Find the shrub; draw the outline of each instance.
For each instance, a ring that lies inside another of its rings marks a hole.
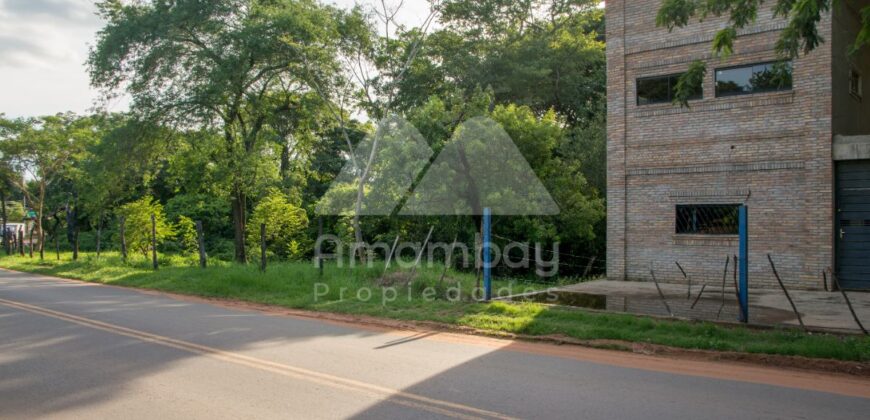
[[[168,200],[165,207],[167,217],[171,220],[179,220],[180,216],[185,216],[193,220],[202,222],[206,241],[212,241],[224,237],[232,237],[232,227],[230,213],[230,204],[225,198],[203,194],[179,194]]]
[[[291,203],[283,193],[276,189],[271,189],[263,199],[255,207],[248,226],[248,243],[251,250],[259,250],[260,228],[261,224],[266,224],[266,238],[267,248],[276,255],[283,258],[297,258],[305,254],[305,232],[308,226],[308,217],[303,209]]]
[[[151,234],[152,228],[151,215],[155,215],[156,229],[156,241],[158,245],[174,235],[173,227],[167,222],[163,206],[158,202],[154,201],[153,197],[147,196],[139,200],[126,204],[120,208],[119,213],[125,217],[125,235],[128,248],[141,253],[147,257],[148,252],[151,248]]]
[[[196,229],[196,224],[191,218],[182,215],[178,217],[178,221],[175,228],[176,234],[175,239],[183,255],[187,255],[198,252],[198,245]]]

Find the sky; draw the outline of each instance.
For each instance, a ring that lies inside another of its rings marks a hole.
[[[85,64],[90,46],[94,44],[96,33],[104,24],[98,16],[92,0],[0,0],[0,113],[12,118],[55,114],[70,111],[83,114],[93,109],[98,93],[90,87]],[[425,19],[429,12],[428,0],[406,0],[398,17],[399,21],[407,25],[417,25]],[[128,101],[122,98],[106,105],[107,110],[120,112],[127,109]],[[329,0],[325,1],[345,8],[355,5],[355,0]],[[365,5],[381,4],[379,0],[358,0]],[[399,0],[387,0],[388,5],[398,4]]]

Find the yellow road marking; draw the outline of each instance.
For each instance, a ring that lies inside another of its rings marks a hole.
[[[28,304],[0,298],[0,304],[25,311],[132,338],[147,342],[207,356],[215,359],[281,375],[317,383],[322,385],[370,394],[381,398],[386,397],[385,401],[455,418],[468,419],[490,418],[499,419],[514,419],[503,414],[470,406],[432,398],[386,387],[270,361],[158,335]]]

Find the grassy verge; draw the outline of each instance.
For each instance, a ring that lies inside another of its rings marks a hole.
[[[161,270],[154,272],[144,258],[125,263],[115,254],[107,254],[98,259],[90,255],[73,262],[69,255],[62,255],[59,261],[52,256],[44,261],[16,256],[0,258],[0,267],[101,283],[150,289],[206,297],[227,298],[307,310],[366,315],[403,320],[433,321],[493,331],[530,335],[559,334],[578,339],[611,339],[664,345],[683,348],[800,356],[866,362],[870,361],[870,339],[863,337],[803,333],[792,329],[772,330],[756,330],[705,323],[662,320],[623,314],[610,314],[558,308],[535,303],[476,303],[471,296],[476,280],[473,276],[451,273],[444,282],[439,281],[442,271],[437,268],[420,269],[411,286],[403,285],[408,273],[396,271],[381,280],[382,267],[341,268],[328,264],[322,277],[310,263],[271,263],[266,273],[260,273],[255,265],[246,266],[218,261],[206,269],[197,268],[193,260],[180,257],[166,257],[161,260]],[[518,293],[534,286],[496,281],[495,287]]]

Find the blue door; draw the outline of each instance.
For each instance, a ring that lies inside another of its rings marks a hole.
[[[870,289],[870,159],[859,161],[846,161],[837,163],[836,185],[837,203],[836,237],[837,247],[837,270],[841,287],[845,289]]]

